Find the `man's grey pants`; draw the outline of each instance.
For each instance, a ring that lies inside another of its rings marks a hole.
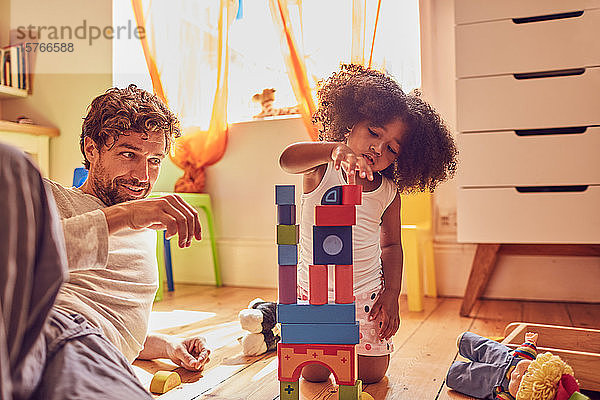
[[[23,399],[152,399],[140,384],[124,356],[103,336],[102,332],[92,326],[81,316],[76,314],[68,315],[53,309],[54,302],[63,280],[67,277],[66,259],[62,232],[56,208],[50,192],[46,189],[38,171],[21,151],[0,143],[0,400]]]

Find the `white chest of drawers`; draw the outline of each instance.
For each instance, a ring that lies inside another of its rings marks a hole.
[[[600,243],[600,0],[530,0],[526,1],[456,0],[456,76],[458,141],[460,152],[458,207],[458,241],[480,243]]]

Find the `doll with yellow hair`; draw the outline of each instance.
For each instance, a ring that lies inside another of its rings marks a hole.
[[[447,386],[457,391],[477,398],[493,400],[579,400],[590,399],[580,393],[572,368],[559,357],[548,352],[538,355],[536,345],[538,334],[529,332],[525,334],[525,342],[515,350],[495,341],[470,332],[465,332],[459,336],[457,343],[460,355],[471,361],[456,361],[451,365],[446,378]]]

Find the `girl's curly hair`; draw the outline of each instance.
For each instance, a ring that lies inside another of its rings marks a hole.
[[[381,172],[383,176],[393,180],[400,192],[407,193],[418,191],[433,191],[438,184],[453,176],[456,170],[456,159],[458,152],[451,134],[435,110],[421,99],[418,92],[405,94],[399,85],[387,74],[355,64],[342,64],[340,70],[319,83],[317,95],[318,99],[318,108],[313,117],[313,121],[319,128],[319,140],[332,141],[346,141],[350,130],[358,122],[366,120],[381,126],[399,117],[409,128],[402,139],[400,152],[394,162],[387,168]]]
[[[80,138],[80,146],[84,159],[84,166],[89,170],[90,164],[85,156],[84,145],[84,137],[90,137],[99,148],[106,145],[112,148],[120,136],[126,135],[128,131],[143,132],[147,138],[150,132],[164,133],[166,141],[166,150],[168,151],[173,139],[180,136],[179,120],[157,96],[138,88],[133,83],[126,88],[122,89],[116,88],[110,88],[103,94],[95,98],[90,105],[82,126],[82,132]]]

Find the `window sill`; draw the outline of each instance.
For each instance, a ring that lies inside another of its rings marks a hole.
[[[290,114],[288,115],[283,115],[266,117],[259,119],[242,119],[234,121],[229,122],[229,126],[234,126],[252,124],[256,124],[269,123],[273,121],[292,120],[301,119],[301,114]]]

